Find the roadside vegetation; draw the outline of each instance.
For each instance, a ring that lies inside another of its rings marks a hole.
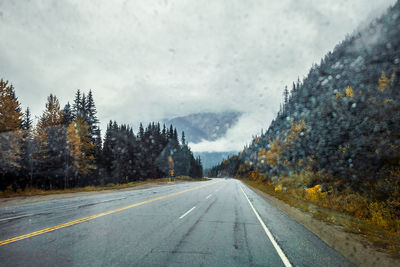
[[[281,108],[266,132],[262,131],[237,155],[229,157],[209,171],[208,176],[222,177],[227,176],[237,177],[249,184],[294,206],[313,213],[313,216],[341,226],[347,231],[362,235],[379,246],[392,251],[395,255],[400,256],[400,62],[400,2],[398,1],[387,13],[364,28],[348,37],[324,57],[319,65],[313,65],[307,77],[294,83],[291,92],[285,87]]]
[[[275,184],[271,181],[266,181],[262,176],[256,175],[259,178],[242,178],[243,182],[283,201],[290,205],[300,209],[305,212],[311,213],[314,218],[322,220],[330,224],[334,224],[343,227],[343,230],[352,233],[361,235],[378,247],[391,251],[395,256],[400,257],[400,220],[397,211],[399,203],[375,201],[373,201],[357,193],[352,192],[349,188],[339,192],[335,190],[323,192],[319,185],[309,188],[301,188],[288,181],[288,177],[281,177],[282,183]]]
[[[133,188],[141,185],[153,183],[157,183],[166,184],[171,182],[176,183],[174,182],[207,181],[210,179],[204,178],[194,178],[187,176],[180,176],[176,177],[168,178],[148,179],[143,181],[136,181],[123,184],[115,184],[111,183],[106,185],[90,186],[71,188],[66,189],[48,190],[33,188],[17,189],[19,190],[14,191],[10,185],[6,190],[0,192],[0,198],[4,198],[24,196],[34,196],[43,195],[60,194],[82,192],[98,191],[107,190],[116,190],[129,188]]]

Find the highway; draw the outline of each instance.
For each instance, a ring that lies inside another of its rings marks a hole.
[[[353,266],[347,260],[301,225],[291,219],[277,208],[255,193],[240,181],[233,179],[213,179],[205,182],[189,182],[138,190],[125,191],[34,203],[25,205],[0,208],[0,266],[6,266]]]

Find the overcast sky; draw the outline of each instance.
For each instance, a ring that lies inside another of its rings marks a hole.
[[[240,150],[261,128],[265,129],[278,110],[284,86],[306,75],[312,64],[320,59],[348,34],[386,10],[395,0],[267,0],[151,1],[68,1],[0,0],[0,78],[11,81],[24,108],[28,106],[36,117],[42,113],[48,95],[52,93],[59,97],[62,106],[68,101],[72,101],[77,87],[84,91],[93,90],[103,133],[107,122],[111,119],[137,126],[139,121],[145,122],[206,111],[218,112],[229,110],[245,112],[238,124],[228,132],[227,137],[213,142],[205,142],[191,146],[194,151],[219,151]]]

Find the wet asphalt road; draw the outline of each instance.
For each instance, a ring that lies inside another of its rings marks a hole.
[[[0,208],[0,266],[284,266],[285,258],[293,266],[350,266],[351,264],[312,233],[255,193],[241,182],[233,179],[213,179],[213,181],[184,183],[140,190],[126,191],[35,203],[19,206]],[[43,229],[60,225],[59,229],[29,237],[13,242],[1,245],[1,241],[31,233]],[[101,217],[87,219],[69,226],[63,224],[100,213]],[[265,231],[270,232],[276,242],[275,246]],[[122,210],[115,210],[123,207],[128,207]],[[282,250],[281,256],[277,250]]]

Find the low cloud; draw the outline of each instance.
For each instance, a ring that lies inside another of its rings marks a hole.
[[[257,0],[247,1],[238,0],[198,1],[89,1],[69,0],[52,1],[2,0],[0,4],[0,76],[12,82],[24,107],[29,106],[35,115],[41,115],[48,94],[55,93],[60,99],[62,104],[72,100],[76,89],[93,90],[102,130],[110,119],[136,126],[141,121],[159,120],[201,112],[220,112],[231,109],[246,113],[222,140],[193,145],[193,150],[198,151],[241,149],[261,128],[266,128],[278,109],[284,86],[305,75],[312,63],[316,62],[359,25],[376,16],[396,1],[394,0],[369,1],[361,0],[298,1],[294,0],[266,1]]]

